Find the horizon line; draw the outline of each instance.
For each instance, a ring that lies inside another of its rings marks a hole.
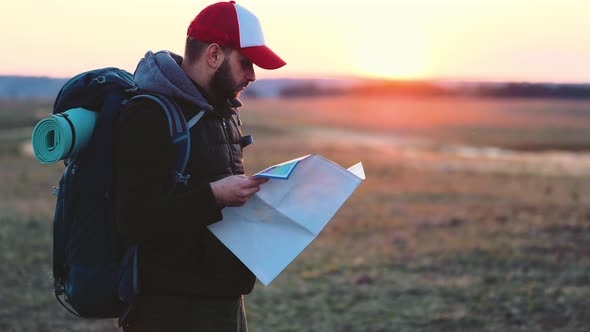
[[[590,80],[586,81],[571,81],[549,80],[513,79],[505,79],[505,80],[493,78],[488,79],[476,78],[450,78],[438,77],[422,78],[418,77],[414,78],[394,78],[354,75],[345,75],[331,74],[312,76],[314,75],[299,75],[279,77],[263,77],[256,80],[257,81],[268,80],[266,81],[279,80],[343,80],[341,81],[351,80],[379,82],[428,82],[451,83],[476,84],[508,84],[512,83],[525,84],[568,85],[590,85]],[[65,77],[60,77],[48,75],[9,74],[0,73],[0,77],[30,78],[45,79],[68,80],[75,76]]]

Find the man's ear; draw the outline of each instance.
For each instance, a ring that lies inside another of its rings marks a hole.
[[[220,67],[224,60],[225,54],[221,46],[215,43],[212,43],[207,47],[206,52],[207,64],[212,68],[216,70]]]

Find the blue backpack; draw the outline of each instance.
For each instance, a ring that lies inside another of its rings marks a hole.
[[[91,139],[79,154],[65,160],[66,169],[55,191],[57,198],[53,227],[53,271],[55,297],[66,309],[77,316],[88,318],[114,318],[123,316],[132,305],[139,291],[137,257],[139,249],[135,246],[126,246],[118,233],[114,215],[113,188],[113,124],[118,114],[129,100],[139,98],[148,98],[159,104],[167,116],[171,138],[176,149],[175,176],[171,183],[187,183],[189,176],[184,174],[190,151],[190,137],[186,120],[174,101],[164,96],[140,93],[130,73],[116,68],[105,68],[79,74],[66,82],[58,94],[53,107],[53,114],[62,113],[73,108],[82,107],[99,113]],[[202,112],[191,120],[192,126],[200,119]]]

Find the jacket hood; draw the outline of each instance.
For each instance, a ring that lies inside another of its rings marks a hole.
[[[181,68],[183,57],[168,51],[160,51],[155,53],[148,51],[140,61],[134,74],[134,80],[140,90],[165,95],[174,98],[182,99],[196,105],[203,110],[212,111],[213,107],[208,103]]]

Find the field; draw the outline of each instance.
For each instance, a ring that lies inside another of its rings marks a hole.
[[[340,97],[334,98],[271,100],[245,100],[243,130],[254,135],[254,145],[245,149],[248,174],[272,164],[315,152],[346,167],[362,161],[368,177],[313,243],[267,287],[259,283],[246,300],[250,331],[590,331],[590,136],[590,102],[549,100],[411,99]],[[113,321],[76,320],[56,303],[52,293],[51,266],[51,223],[54,198],[50,193],[64,167],[60,164],[40,166],[26,148],[33,124],[50,111],[50,102],[2,102],[0,106],[0,286],[0,331],[117,331]]]

